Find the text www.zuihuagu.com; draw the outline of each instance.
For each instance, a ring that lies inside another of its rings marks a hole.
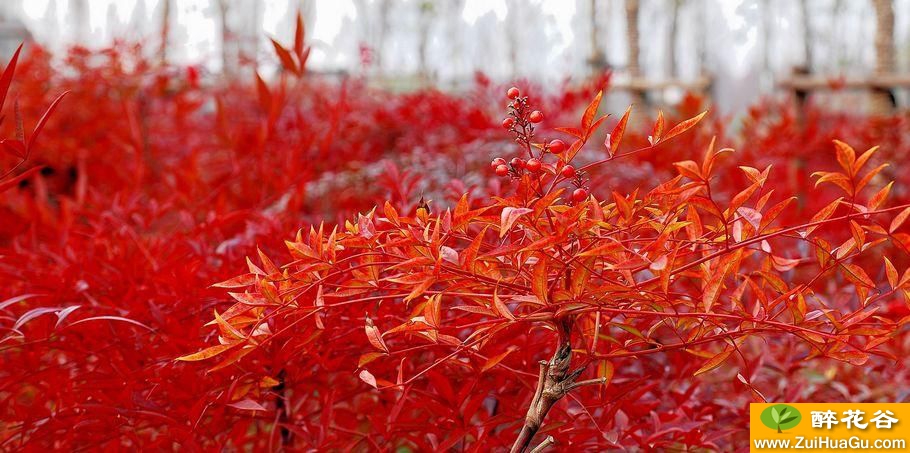
[[[757,439],[753,440],[755,449],[819,449],[823,448],[838,449],[880,449],[884,450],[893,449],[906,449],[906,439],[862,439],[858,437],[842,438],[820,437],[807,438],[798,435],[795,439]]]

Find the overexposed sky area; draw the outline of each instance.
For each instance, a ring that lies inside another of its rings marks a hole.
[[[185,34],[181,51],[176,55],[185,63],[209,63],[218,57],[217,25],[213,18],[217,11],[214,0],[177,0],[175,13],[183,27]],[[160,0],[89,0],[88,34],[85,38],[89,45],[103,45],[118,37],[130,38],[129,34],[136,30],[126,30],[137,12],[136,7],[143,9],[137,13],[152,16],[159,7]],[[66,37],[59,29],[44,30],[41,25],[55,22],[64,23],[71,12],[67,1],[43,0],[27,0],[21,4],[27,23],[40,38],[45,37],[52,48],[65,46]],[[317,19],[313,28],[307,32],[311,39],[330,45],[342,31],[346,21],[357,21],[357,9],[353,0],[319,0],[317,4]],[[572,20],[576,12],[576,2],[564,0],[539,0],[540,10],[552,17],[546,31],[550,38],[550,51],[558,53],[567,50],[573,41],[574,33]],[[723,0],[719,2],[720,10],[731,31],[745,33],[746,39],[735,42],[736,50],[733,54],[737,69],[744,70],[747,55],[756,44],[756,32],[738,12],[743,0]],[[501,21],[507,16],[507,0],[465,0],[462,18],[466,24],[473,25],[480,19],[491,14]],[[288,0],[262,0],[262,24],[264,33],[275,36],[285,35],[289,32],[278,28],[286,22]],[[330,64],[329,52],[318,50],[313,55],[312,63],[318,66]]]

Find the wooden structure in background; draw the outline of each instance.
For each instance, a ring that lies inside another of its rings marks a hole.
[[[894,15],[893,0],[873,0],[877,25],[874,42],[876,59],[874,77],[885,77],[894,73],[896,66],[894,36]],[[894,95],[888,87],[879,86],[873,87],[872,98],[872,109],[874,113],[885,113],[897,107]]]
[[[795,75],[780,82],[780,87],[792,91],[810,91],[833,90],[847,89],[852,90],[873,90],[882,89],[887,90],[893,88],[910,88],[910,74],[899,75],[897,74],[886,74],[882,75],[876,75],[866,78],[826,78],[818,76],[806,75]]]
[[[700,92],[706,92],[710,90],[711,80],[708,76],[702,76],[692,80],[686,80],[674,78],[670,79],[658,80],[650,79],[639,77],[624,81],[610,81],[610,88],[613,90],[619,90],[635,92],[644,92],[677,88],[687,91]]]
[[[791,93],[800,111],[811,93],[819,91],[848,90],[858,90],[867,91],[870,95],[872,112],[878,114],[886,114],[898,108],[894,89],[910,88],[910,74],[895,74],[896,67],[894,33],[894,17],[893,0],[871,0],[876,16],[876,28],[874,45],[875,53],[875,68],[869,77],[849,78],[814,75],[805,67],[796,67],[789,78],[779,81],[778,87]],[[807,43],[806,48],[807,57],[811,48]],[[803,14],[807,14],[804,7]]]
[[[628,58],[627,71],[632,80],[641,79],[640,56],[639,27],[639,0],[625,0],[627,42],[628,48]],[[646,100],[645,91],[640,89],[631,89],[634,101],[640,104],[644,104]]]

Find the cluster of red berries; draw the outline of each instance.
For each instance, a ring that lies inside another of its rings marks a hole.
[[[538,110],[529,111],[527,97],[522,97],[520,90],[516,87],[512,87],[507,90],[506,96],[511,100],[509,104],[510,115],[502,121],[502,126],[516,135],[515,141],[525,146],[531,156],[527,161],[517,157],[507,161],[499,156],[491,161],[491,168],[497,176],[502,177],[511,176],[518,177],[526,171],[532,174],[538,174],[543,168],[542,158],[545,152],[558,155],[566,151],[567,147],[563,140],[555,139],[545,144],[539,157],[533,157],[531,142],[534,131],[534,124],[540,123],[544,117],[543,113]],[[560,176],[566,179],[573,180],[576,187],[571,196],[573,202],[579,203],[587,199],[589,194],[583,186],[582,175],[572,165],[566,164],[559,171]],[[533,145],[539,148],[541,145]]]

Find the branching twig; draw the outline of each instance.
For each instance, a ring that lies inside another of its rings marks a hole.
[[[548,446],[555,444],[555,439],[551,436],[546,436],[548,437],[533,449],[532,448],[531,453],[540,453],[544,451]]]
[[[576,382],[568,386],[567,390],[570,391],[582,387],[590,385],[601,385],[606,383],[607,381],[606,377],[602,377],[600,378],[591,379],[583,381]]]
[[[522,453],[528,451],[534,436],[539,430],[547,414],[554,404],[567,395],[572,390],[582,386],[605,383],[603,378],[574,382],[584,369],[583,367],[570,372],[572,351],[571,344],[571,332],[574,322],[574,316],[569,316],[557,320],[558,344],[553,357],[548,361],[541,361],[539,378],[535,392],[528,409],[524,424],[511,450],[512,453]],[[555,441],[549,438],[532,450],[532,453],[541,451]]]

